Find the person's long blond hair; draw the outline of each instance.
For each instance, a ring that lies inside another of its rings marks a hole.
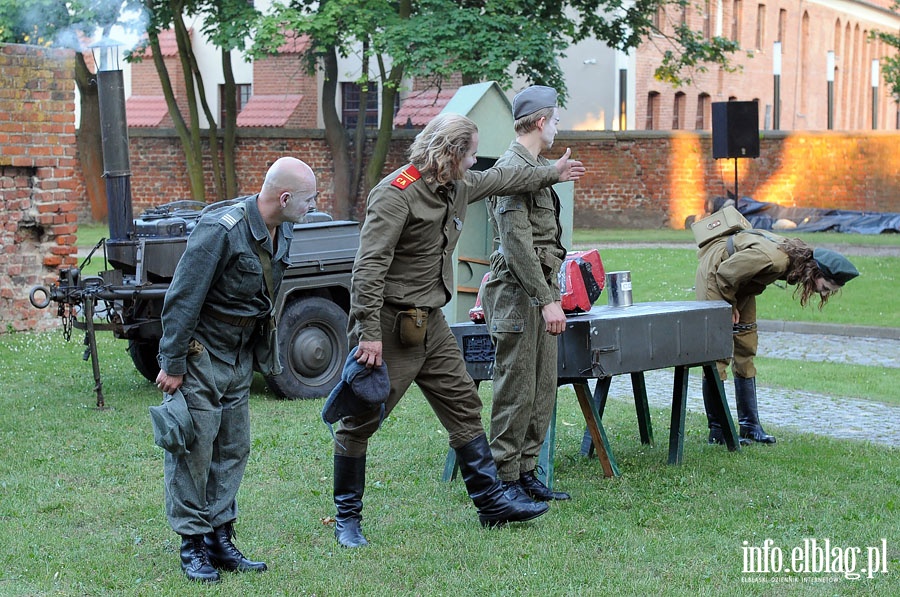
[[[444,184],[461,177],[460,164],[471,147],[473,136],[479,131],[473,121],[462,115],[448,113],[439,115],[430,122],[416,137],[410,148],[409,159],[419,170],[424,180]]]

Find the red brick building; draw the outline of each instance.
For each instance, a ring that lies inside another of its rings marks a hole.
[[[683,21],[706,36],[720,36],[737,41],[743,50],[734,56],[739,72],[729,73],[717,68],[705,73],[696,72],[692,85],[678,89],[655,80],[653,73],[667,47],[662,38],[647,40],[636,53],[636,128],[648,130],[711,130],[711,102],[735,100],[759,102],[760,130],[775,129],[775,42],[781,43],[780,107],[779,130],[828,130],[828,77],[832,73],[832,122],[834,130],[896,130],[898,126],[898,105],[890,96],[879,69],[875,94],[876,127],[872,126],[873,97],[872,62],[893,53],[894,49],[868,38],[874,30],[898,31],[900,19],[890,8],[893,0],[839,0],[832,1],[790,0],[702,0],[687,3],[683,9],[673,8],[657,17],[661,28],[668,31]],[[830,69],[829,52],[833,52],[834,70]]]

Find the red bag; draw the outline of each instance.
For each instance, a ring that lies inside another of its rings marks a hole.
[[[568,253],[561,267],[559,274],[559,280],[562,308],[566,313],[589,311],[594,302],[598,299],[605,284],[605,271],[598,250],[594,249],[588,251],[572,252]]]

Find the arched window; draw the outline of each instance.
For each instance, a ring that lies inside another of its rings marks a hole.
[[[700,130],[706,130],[708,127],[710,112],[710,95],[706,93],[702,93],[698,95],[697,111],[696,116],[695,129]]]
[[[654,130],[659,126],[660,95],[658,92],[652,91],[648,94],[647,105],[647,110],[645,128],[647,130]]]
[[[685,124],[686,94],[683,92],[677,92],[674,98],[672,130],[678,130],[684,128]]]

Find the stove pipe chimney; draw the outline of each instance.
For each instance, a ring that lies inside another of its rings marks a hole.
[[[96,76],[98,91],[104,171],[108,209],[108,222],[111,241],[131,240],[134,235],[134,229],[127,127],[125,104],[123,71],[118,68],[118,43],[107,38],[91,46],[97,68]]]

